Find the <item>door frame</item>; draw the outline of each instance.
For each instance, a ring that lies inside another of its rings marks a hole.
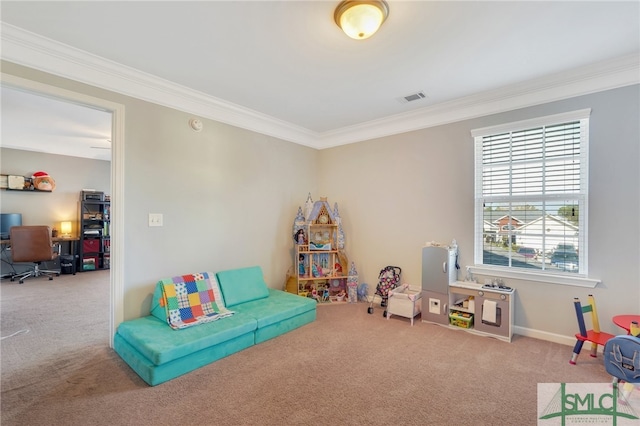
[[[125,268],[124,227],[124,167],[125,107],[121,104],[31,80],[26,79],[9,74],[0,73],[0,84],[14,89],[27,91],[39,95],[45,96],[112,113],[111,158],[111,205],[110,209],[112,225],[110,229],[111,244],[110,285],[109,346],[113,348],[113,339],[117,327],[124,319],[124,272]]]

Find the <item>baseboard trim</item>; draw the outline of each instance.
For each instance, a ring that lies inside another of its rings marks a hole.
[[[513,333],[524,336],[552,342],[561,344],[569,346],[573,346],[575,344],[576,340],[574,336],[566,336],[523,327],[517,326],[513,326]]]

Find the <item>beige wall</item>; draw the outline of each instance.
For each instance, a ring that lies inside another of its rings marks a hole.
[[[90,159],[11,149],[0,148],[0,173],[24,176],[30,176],[37,171],[45,171],[56,180],[56,187],[53,192],[11,191],[0,191],[0,213],[22,213],[23,225],[45,225],[58,229],[61,221],[72,221],[74,227],[72,232],[77,233],[76,221],[78,217],[78,203],[80,191],[85,188],[91,188],[109,194],[110,186],[110,162]],[[6,273],[7,264],[0,262],[0,273]],[[63,250],[69,249],[64,246]]]
[[[262,266],[271,287],[281,288],[292,261],[291,226],[297,210],[310,191],[313,197],[327,196],[331,204],[338,202],[345,229],[347,252],[358,268],[360,279],[375,287],[379,270],[386,265],[401,266],[405,282],[420,284],[420,250],[425,241],[435,240],[445,243],[456,237],[461,249],[461,266],[473,262],[473,147],[470,129],[583,108],[592,108],[591,135],[591,183],[589,229],[590,267],[593,277],[602,279],[602,284],[593,289],[520,281],[507,283],[516,288],[516,325],[521,332],[570,342],[576,327],[572,298],[594,292],[605,330],[617,331],[607,319],[618,313],[640,312],[639,225],[640,209],[637,162],[640,157],[638,126],[639,86],[633,86],[506,113],[330,149],[318,151],[205,119],[202,133],[194,133],[187,125],[189,114],[97,89],[3,62],[3,72],[51,84],[125,105],[125,272],[125,319],[147,314],[154,282],[161,277],[207,269],[212,271],[257,264]],[[164,213],[164,228],[147,227],[147,213]],[[626,224],[625,228],[612,225],[614,219]]]
[[[56,180],[56,188],[52,193],[40,192],[4,191],[0,192],[0,212],[5,213],[22,213],[24,225],[45,225],[59,228],[59,222],[65,220],[77,221],[79,193],[84,188],[91,188],[109,194],[110,186],[110,162],[76,157],[65,156],[3,148],[0,151],[0,174],[9,174],[22,176],[30,176],[37,171],[45,171]]]
[[[275,288],[283,288],[287,271],[293,262],[292,243],[292,225],[298,206],[303,204],[309,192],[316,194],[317,176],[317,152],[312,149],[203,118],[204,129],[197,134],[187,124],[192,115],[50,75],[3,61],[2,72],[125,105],[124,166],[124,217],[122,223],[112,225],[124,227],[124,319],[130,319],[149,313],[151,295],[157,279],[191,272],[214,271],[254,265],[261,265],[268,285]],[[148,227],[148,213],[163,213],[164,227]]]
[[[590,124],[589,259],[589,276],[603,281],[594,289],[529,281],[505,280],[507,284],[517,289],[515,308],[515,324],[519,333],[570,343],[577,327],[572,301],[574,297],[585,298],[590,292],[595,295],[603,329],[613,333],[621,332],[609,319],[615,314],[640,312],[640,230],[639,225],[640,209],[638,160],[640,156],[640,136],[637,119],[640,114],[640,86],[633,86],[514,111],[320,151],[320,189],[343,201],[340,208],[350,254],[357,264],[360,278],[375,288],[380,269],[387,265],[401,266],[404,281],[419,286],[421,282],[421,248],[427,240],[448,243],[455,238],[460,246],[460,280],[465,278],[464,265],[473,265],[474,221],[474,146],[470,131],[473,129],[586,108],[592,108]]]
[[[127,318],[148,313],[148,305],[139,301],[146,299],[158,278],[203,270],[216,271],[254,265],[262,266],[268,285],[277,288],[283,288],[287,271],[292,264],[292,226],[297,207],[305,201],[308,192],[315,193],[317,177],[317,154],[314,150],[209,120],[204,120],[204,129],[198,133],[192,131],[187,124],[191,115],[135,100],[126,104],[125,179],[125,222],[126,272]],[[164,213],[164,227],[148,228],[148,213]]]

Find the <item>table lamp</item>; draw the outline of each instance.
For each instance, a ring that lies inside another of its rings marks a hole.
[[[71,237],[72,225],[71,221],[62,221],[60,226],[62,237],[68,238]]]

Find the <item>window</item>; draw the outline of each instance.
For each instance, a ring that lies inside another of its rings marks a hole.
[[[572,112],[472,131],[475,147],[475,264],[524,271],[581,275],[587,275],[587,261],[588,151],[588,132],[590,109]]]

